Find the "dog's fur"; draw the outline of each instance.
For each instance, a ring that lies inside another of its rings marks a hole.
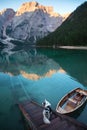
[[[50,124],[50,117],[52,113],[51,106],[50,108],[51,105],[46,99],[45,100],[42,104],[44,106],[43,115],[43,119],[44,123],[49,124]]]

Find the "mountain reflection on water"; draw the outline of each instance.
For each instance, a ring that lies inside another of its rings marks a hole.
[[[3,51],[3,50],[1,51],[0,60],[0,71],[6,73],[13,75],[18,75],[20,74],[24,76],[25,77],[32,79],[39,79],[41,77],[49,76],[58,71],[60,71],[64,72],[62,68],[60,67],[58,63],[54,62],[53,60],[48,58],[47,56],[40,54],[38,54],[35,48],[31,48],[27,50],[12,51],[8,52],[9,53]]]
[[[74,78],[69,75],[60,65],[55,59],[55,58],[59,60],[60,56],[62,61],[64,59],[63,54],[65,55],[63,50],[59,53],[56,52],[56,56],[54,58],[53,55],[55,55],[52,50],[46,50],[42,49],[37,51],[36,48],[24,47],[20,49],[18,49],[10,50],[9,52],[5,49],[1,50],[0,55],[0,104],[1,104],[0,111],[0,119],[1,125],[0,123],[0,128],[5,129],[14,129],[23,130],[23,123],[22,123],[18,121],[22,119],[17,106],[15,106],[15,103],[26,100],[27,99],[31,100],[31,99],[41,104],[45,98],[51,102],[53,110],[54,109],[55,109],[58,102],[61,98],[63,96],[68,92],[77,87],[86,88]],[[86,123],[87,117],[87,112],[86,114],[87,108],[87,104],[84,109],[80,110],[80,114],[78,111],[78,114],[74,117],[76,118],[80,121]]]

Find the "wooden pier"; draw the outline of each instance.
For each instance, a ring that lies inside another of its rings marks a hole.
[[[62,115],[53,111],[51,119],[51,123],[49,124],[45,124],[43,121],[43,117],[42,113],[43,111],[43,107],[36,103],[32,101],[27,101],[23,103],[21,103],[20,102],[19,107],[28,125],[28,130],[87,130],[87,125],[83,124],[84,123],[79,122],[76,120],[68,116]]]

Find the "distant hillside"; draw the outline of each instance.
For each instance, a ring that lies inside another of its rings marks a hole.
[[[68,45],[75,45],[73,46],[78,45],[87,46],[87,2],[84,3],[80,6],[65,20],[60,27],[46,37],[37,42],[37,45],[54,45],[58,46],[63,45],[67,46]]]

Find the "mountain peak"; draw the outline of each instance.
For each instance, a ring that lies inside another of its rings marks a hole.
[[[32,2],[27,2],[23,3],[21,7],[29,10],[29,9],[33,9],[39,6],[39,3],[35,1],[30,1]]]
[[[22,4],[20,8],[17,10],[16,16],[20,15],[26,12],[33,12],[38,9],[42,10],[46,13],[50,14],[52,16],[58,16],[58,13],[56,13],[53,11],[53,7],[51,6],[46,6],[40,5],[38,2],[34,1],[30,1],[32,2],[27,2]]]
[[[0,15],[4,14],[5,13],[15,12],[14,11],[14,10],[10,8],[7,8],[3,9],[1,12],[0,10]]]

